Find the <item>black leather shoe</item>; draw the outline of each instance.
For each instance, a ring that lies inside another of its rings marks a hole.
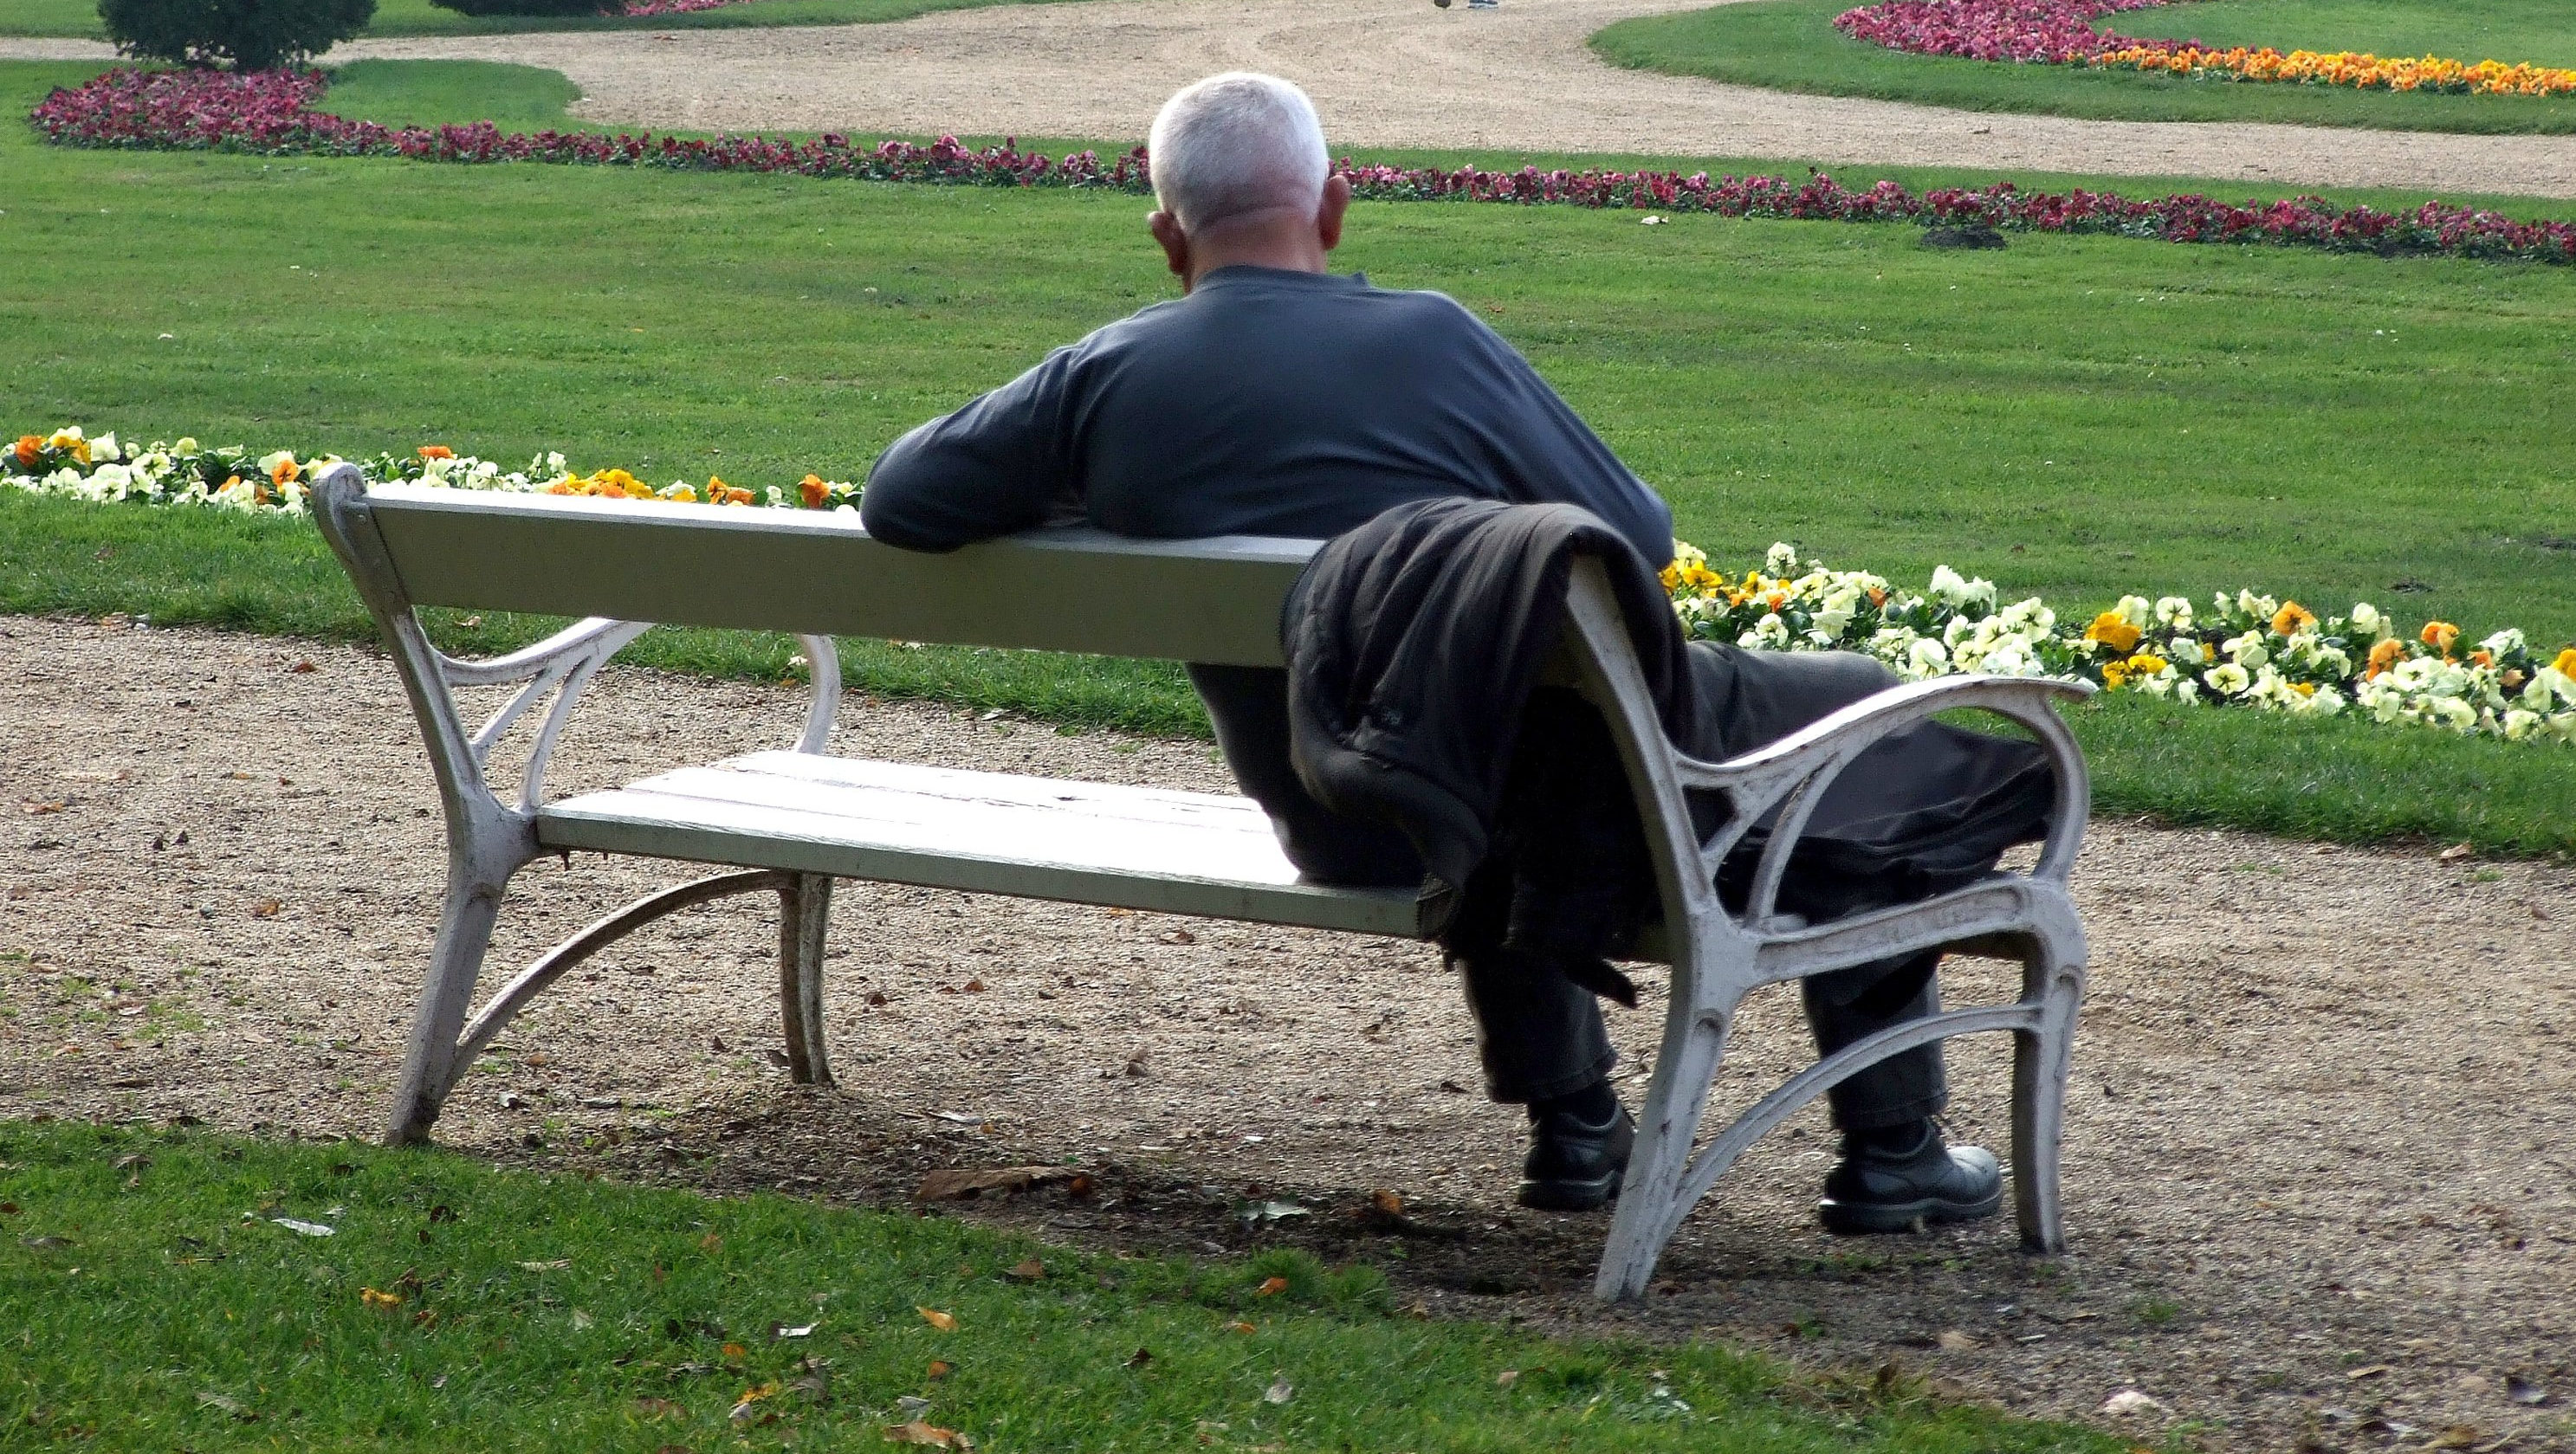
[[[1974,1220],[1995,1214],[2002,1200],[2002,1174],[1996,1156],[1981,1147],[1949,1147],[1936,1128],[1927,1122],[1918,1141],[1891,1147],[1882,1140],[1846,1136],[1844,1159],[1827,1178],[1819,1212],[1825,1230],[1841,1235],[1901,1232],[1927,1225]]]
[[[1635,1121],[1623,1106],[1604,1124],[1586,1124],[1576,1113],[1555,1110],[1532,1117],[1530,1147],[1517,1197],[1521,1205],[1545,1210],[1582,1211],[1600,1207],[1617,1196],[1635,1139]]]

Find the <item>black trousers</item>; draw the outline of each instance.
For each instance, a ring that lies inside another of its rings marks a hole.
[[[1326,883],[1378,886],[1418,885],[1423,871],[1411,844],[1393,827],[1332,815],[1305,792],[1288,760],[1285,672],[1274,669],[1191,665],[1190,677],[1209,709],[1221,749],[1241,788],[1267,810],[1287,856],[1304,876]],[[1449,963],[1459,972],[1490,1095],[1499,1102],[1523,1103],[1571,1094],[1603,1080],[1617,1064],[1597,999],[1544,959],[1501,947],[1500,934],[1462,925]],[[1895,682],[1892,672],[1869,658],[1843,653],[1748,653],[1737,653],[1719,732],[1730,755],[1761,746]],[[1859,966],[1801,981],[1803,1006],[1820,1054],[1829,1054],[1878,1030],[1938,1012],[1937,952]],[[1846,1131],[1897,1126],[1938,1112],[1948,1104],[1944,1063],[1938,1043],[1883,1060],[1828,1092],[1835,1124]]]

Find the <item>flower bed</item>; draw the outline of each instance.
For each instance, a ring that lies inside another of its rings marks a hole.
[[[442,162],[538,162],[771,172],[916,183],[1093,188],[1149,193],[1150,169],[1143,147],[1106,159],[1089,150],[1054,159],[1005,144],[973,150],[948,137],[927,145],[889,139],[870,147],[834,133],[810,141],[732,136],[701,139],[578,132],[503,133],[490,123],[434,128],[392,128],[312,110],[328,82],[317,72],[232,73],[119,69],[51,94],[30,118],[56,144],[96,147],[225,150],[265,155],[381,155]],[[1856,190],[1818,173],[1801,180],[1655,172],[1403,168],[1345,160],[1336,165],[1360,197],[1708,213],[1721,216],[1873,222],[1980,223],[2026,231],[2112,234],[2192,243],[2259,242],[2342,251],[2463,256],[2576,264],[2576,222],[2529,221],[2433,202],[2404,213],[2335,205],[2319,197],[2231,204],[2193,193],[2133,200],[2108,192],[2027,193],[2009,182],[1915,193],[1889,180]]]
[[[2510,740],[2576,744],[2576,644],[2550,654],[2510,628],[2470,644],[2456,625],[2432,620],[2410,635],[2366,602],[2335,618],[2249,591],[2218,596],[2204,613],[2183,598],[2130,596],[2084,623],[2064,622],[2038,597],[2002,605],[1996,586],[1938,567],[1924,592],[1902,591],[1875,574],[1834,570],[1776,544],[1760,568],[1737,575],[1713,569],[1698,549],[1681,542],[1662,578],[1690,636],[1768,650],[1853,650],[1877,657],[1910,679],[1974,672],[2081,680],[2169,700],[2323,716],[2358,714],[2383,723],[2413,722]],[[93,502],[299,515],[306,511],[306,478],[338,456],[205,448],[192,438],[137,449],[72,428],[24,437],[0,454],[0,488]],[[743,488],[716,478],[655,488],[621,468],[577,474],[559,452],[539,455],[520,471],[434,445],[355,461],[370,481],[651,501],[853,511],[862,487],[809,474],[790,487]]]
[[[1888,0],[1838,14],[1833,26],[1855,38],[1910,53],[1986,60],[2132,70],[2260,83],[2310,84],[2460,94],[2551,96],[2576,94],[2576,70],[2483,60],[2474,64],[2439,57],[2383,58],[2365,53],[2293,51],[2286,54],[2272,48],[2209,48],[2190,40],[2131,38],[2096,30],[2091,22],[2098,17],[2168,4],[2174,0]]]

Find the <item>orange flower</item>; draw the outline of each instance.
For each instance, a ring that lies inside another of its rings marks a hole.
[[[2404,658],[2406,650],[2405,644],[2393,638],[2380,640],[2372,648],[2368,656],[2365,680],[2374,679],[2380,674]]]
[[[2436,620],[2429,621],[2423,629],[2420,638],[2422,642],[2440,652],[2448,659],[2459,634],[2459,628],[2453,624]]]
[[[453,450],[443,445],[426,445],[418,448],[417,455],[424,460],[451,459],[455,457]]]
[[[1867,594],[1873,606],[1883,607],[1888,597],[1888,592],[1883,588],[1874,586],[1869,588]]]
[[[30,434],[22,436],[17,440],[14,449],[15,455],[21,464],[30,467],[35,465],[42,446],[41,437]]]
[[[2115,653],[2125,656],[2136,646],[2143,634],[2139,628],[2132,624],[2118,611],[2105,611],[2098,616],[2087,626],[2084,639],[2108,646]]]
[[[2480,666],[2490,666],[2494,664],[2492,654],[2482,649],[2472,653],[2469,660],[2474,664]]]
[[[282,460],[268,473],[272,482],[281,485],[299,479],[302,472],[301,467],[291,456]]]
[[[809,473],[800,481],[799,488],[800,498],[806,508],[817,509],[822,508],[828,497],[827,485],[819,476]],[[1667,589],[1672,584],[1668,580]]]
[[[2285,638],[2294,636],[2318,623],[2318,618],[2295,601],[2289,601],[2284,604],[2272,619],[2271,628],[2274,634]]]

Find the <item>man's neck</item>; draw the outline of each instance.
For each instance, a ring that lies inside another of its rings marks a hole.
[[[1317,235],[1312,218],[1302,218],[1292,211],[1282,209],[1229,220],[1191,236],[1188,283],[1192,288],[1209,274],[1227,267],[1249,266],[1316,274],[1326,273],[1326,253]]]

